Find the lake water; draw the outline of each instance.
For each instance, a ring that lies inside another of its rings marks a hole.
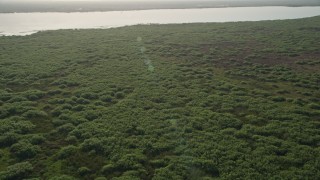
[[[0,13],[0,35],[26,35],[45,30],[70,29],[106,28],[117,27],[140,24],[161,24],[184,23],[215,22],[253,21],[287,19],[293,19],[316,16],[320,15],[320,7],[237,7],[235,8],[218,8],[196,9],[168,9],[150,10],[128,11],[93,12],[81,13]]]

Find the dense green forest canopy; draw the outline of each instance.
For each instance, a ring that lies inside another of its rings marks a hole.
[[[165,25],[141,25],[104,30],[64,30],[40,32],[29,36],[0,37],[0,179],[119,179],[267,179],[319,179],[320,173],[320,16],[306,19],[276,21]]]

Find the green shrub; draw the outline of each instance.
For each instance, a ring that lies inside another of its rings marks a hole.
[[[198,161],[194,162],[195,166],[197,167],[203,171],[204,171],[208,174],[209,174],[214,177],[218,177],[219,175],[219,171],[217,167],[218,165],[214,161],[210,160],[196,160]]]
[[[51,111],[52,116],[57,117],[62,114],[63,111],[61,107],[58,107],[54,109]]]
[[[97,152],[98,153],[103,153],[104,151],[104,145],[102,141],[103,140],[101,140],[97,138],[92,138],[88,139],[84,140],[84,141],[81,145],[81,149],[88,152],[93,150]]]
[[[169,167],[163,167],[165,168],[160,168],[156,169],[154,175],[153,179],[156,180],[162,180],[173,179],[171,180],[176,179],[185,179],[179,175],[175,172],[169,169]]]
[[[122,170],[136,170],[142,168],[142,162],[143,164],[146,160],[146,157],[144,155],[140,154],[128,154],[121,157],[121,158],[116,164],[117,169]]]
[[[297,61],[294,63],[301,65],[306,65],[308,63],[305,61]]]
[[[39,146],[35,145],[32,145],[31,143],[23,141],[19,141],[18,143],[12,145],[10,149],[11,152],[20,159],[25,159],[32,158],[38,154],[41,150]]]
[[[98,95],[93,93],[85,93],[81,95],[82,98],[83,96],[83,98],[91,100],[98,99]]]
[[[18,142],[19,138],[19,135],[15,133],[7,133],[1,136],[0,137],[0,147],[9,147],[13,144],[17,142]]]
[[[73,144],[71,143],[76,143],[77,142],[77,138],[74,136],[68,136],[65,140],[70,143]]]
[[[9,114],[9,112],[5,109],[0,108],[0,118],[4,118],[8,116]]]
[[[150,163],[151,165],[158,168],[163,167],[165,167],[167,164],[166,160],[162,159],[154,159],[156,160],[151,160]]]
[[[230,114],[224,113],[226,114],[214,114],[213,118],[212,116],[210,121],[216,124],[222,129],[231,128],[240,129],[242,126],[242,121],[234,117]]]
[[[315,103],[312,103],[308,105],[311,109],[320,110],[320,105]]]
[[[55,95],[60,94],[63,92],[61,90],[57,89],[55,90],[51,90],[47,92],[47,94],[52,96]]]
[[[60,114],[58,118],[61,120],[70,121],[72,118],[72,116],[70,112],[68,111],[64,111],[61,115]]]
[[[77,179],[73,177],[68,175],[61,175],[59,176],[55,176],[48,179],[50,180],[75,180]]]
[[[58,153],[58,158],[61,159],[65,159],[75,154],[78,150],[78,148],[76,146],[70,145],[62,148],[61,148],[59,152]]]
[[[73,107],[72,110],[75,111],[82,111],[86,108],[85,107],[84,105],[77,105]]]
[[[106,175],[110,174],[110,173],[116,169],[116,166],[113,164],[110,164],[103,166],[101,170],[102,173]]]
[[[71,123],[75,125],[78,125],[83,123],[88,122],[88,120],[82,117],[76,117],[72,119],[71,118]]]
[[[76,103],[81,104],[88,104],[91,102],[89,100],[82,98],[78,98],[76,101]]]
[[[74,107],[72,105],[68,104],[64,104],[64,106],[63,104],[61,108],[64,110],[70,110]]]
[[[30,110],[26,112],[23,114],[24,117],[29,118],[33,118],[46,117],[48,116],[46,112],[38,110]]]
[[[48,102],[51,104],[64,104],[66,100],[65,99],[57,98],[53,98],[55,99],[50,99]]]
[[[22,120],[20,117],[17,117],[15,116],[8,119],[2,120],[1,123],[2,123],[0,127],[0,134],[3,134],[12,132],[21,134],[25,134],[30,132],[30,131],[34,129],[35,125],[34,125],[29,121]]]
[[[87,111],[85,114],[85,118],[90,121],[97,119],[100,115],[98,112],[94,111]]]
[[[120,92],[117,92],[115,95],[115,96],[117,99],[121,99],[125,97],[124,93]]]
[[[101,101],[97,101],[93,103],[95,104],[93,105],[98,106],[104,106],[104,103]]]
[[[103,177],[98,177],[93,180],[109,180],[107,178]]]
[[[272,100],[275,102],[282,102],[286,101],[286,98],[278,96],[276,97],[272,97]]]
[[[28,99],[24,97],[18,96],[16,97],[11,98],[8,102],[12,103],[13,102],[17,102],[28,101]]]
[[[10,94],[5,93],[1,93],[0,96],[0,100],[5,102],[11,99],[12,98]]]
[[[51,121],[54,126],[60,126],[64,124],[68,123],[68,121],[59,119],[54,119]]]
[[[125,175],[121,175],[123,176],[112,178],[115,180],[139,180],[142,179],[136,176],[128,174],[130,175],[123,174]]]
[[[187,127],[184,129],[184,133],[192,133],[193,131],[194,130],[190,127]]]
[[[77,173],[81,176],[83,176],[91,172],[89,168],[85,167],[80,167],[77,172],[79,172]]]
[[[73,130],[75,127],[73,124],[69,123],[65,124],[63,124],[63,125],[58,127],[57,130],[58,132],[63,133],[67,133]]]
[[[26,96],[29,100],[34,101],[39,99],[45,96],[45,93],[41,91],[27,91],[26,94]]]
[[[0,179],[6,180],[10,180],[23,179],[27,177],[33,171],[33,167],[31,163],[27,162],[21,162],[7,167],[7,170],[5,171],[0,172]]]
[[[29,140],[31,144],[36,145],[42,144],[46,139],[43,135],[37,134],[36,135],[32,135],[32,136]]]

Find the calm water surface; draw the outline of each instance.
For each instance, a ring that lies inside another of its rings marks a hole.
[[[169,9],[151,10],[129,11],[94,12],[82,13],[0,13],[0,35],[26,35],[45,30],[70,29],[106,28],[117,27],[140,24],[161,24],[184,23],[209,22],[222,22],[245,21],[275,20],[278,19],[292,19],[316,16],[320,15],[320,7],[238,7],[236,8],[218,8],[196,9]]]

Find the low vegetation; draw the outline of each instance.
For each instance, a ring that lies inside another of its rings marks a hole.
[[[116,179],[222,179],[319,179],[320,175],[320,32],[320,17],[295,20],[228,23],[165,25],[142,25],[103,30],[70,30],[46,31],[23,37],[0,37],[0,179]]]

